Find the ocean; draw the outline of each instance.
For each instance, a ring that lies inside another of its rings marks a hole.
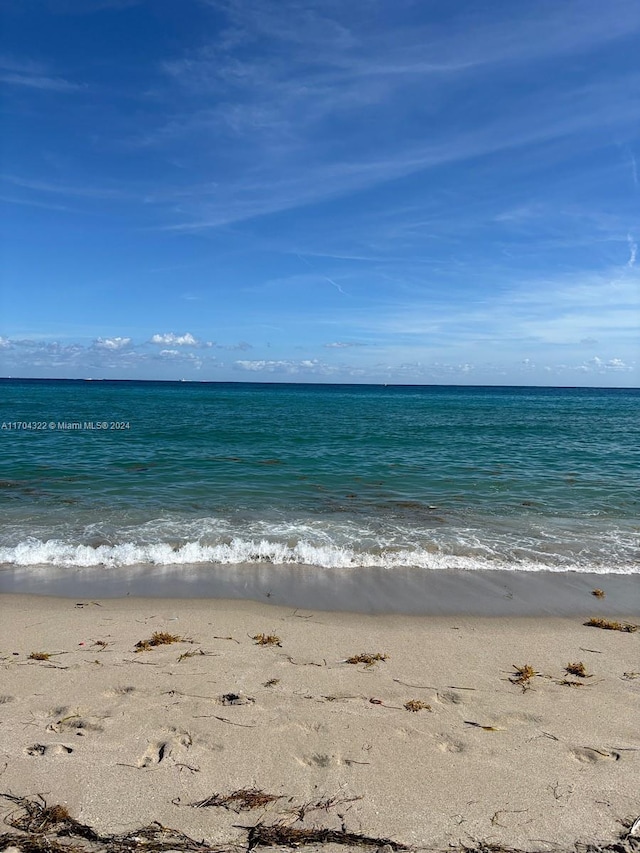
[[[306,567],[316,572],[348,573],[355,570],[434,572],[440,570],[640,574],[640,390],[615,389],[334,385],[48,380],[1,380],[0,385],[0,572],[19,567],[22,573],[75,572],[115,575],[142,568],[179,569],[182,578],[222,566]]]

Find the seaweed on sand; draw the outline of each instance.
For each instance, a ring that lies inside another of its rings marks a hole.
[[[417,712],[421,710],[425,710],[432,711],[432,706],[420,700],[414,700],[416,699],[407,701],[404,705],[404,708],[409,711],[413,712]]]
[[[328,812],[335,807],[345,805],[362,800],[363,796],[343,797],[338,795],[334,795],[315,801],[308,801],[301,804],[293,806],[289,811],[292,815],[295,815],[296,821],[303,821],[309,812],[316,811],[323,811]]]
[[[88,826],[80,823],[72,817],[63,805],[53,805],[49,806],[43,798],[31,799],[5,794],[0,794],[4,798],[16,803],[23,811],[19,816],[9,815],[6,819],[6,823],[16,829],[26,832],[39,834],[54,831],[60,836],[77,836],[92,841],[98,840],[99,836]]]
[[[95,850],[105,853],[165,853],[169,851],[182,851],[190,853],[224,853],[225,848],[215,847],[196,841],[180,831],[168,828],[156,822],[137,830],[119,835],[100,835],[91,828],[72,818],[65,806],[57,805],[48,806],[43,798],[33,799],[5,794],[0,795],[20,807],[22,813],[16,816],[12,814],[5,818],[5,822],[21,832],[0,834],[0,849],[15,847],[24,853],[88,853]],[[70,841],[60,843],[59,839],[74,838],[90,842],[89,846]]]
[[[377,661],[386,661],[389,656],[385,653],[360,653],[360,654],[352,656],[346,659],[346,662],[350,664],[355,664],[364,663],[367,668],[372,667]]]
[[[200,648],[194,650],[190,650],[181,654],[178,659],[179,663],[183,660],[198,656],[216,656],[214,653],[208,652]]]
[[[565,672],[572,675],[583,678],[587,678],[592,676],[587,674],[584,663],[580,662],[575,662],[573,663],[568,663],[565,668]]]
[[[521,687],[523,692],[531,688],[531,679],[539,674],[528,663],[521,666],[514,665],[514,673],[509,679],[512,683]]]
[[[597,617],[592,617],[585,622],[585,626],[595,627],[607,630],[612,630],[631,633],[638,630],[638,626],[627,622],[622,623]]]
[[[279,636],[272,634],[268,634],[260,633],[252,637],[256,645],[265,646],[270,645],[274,645],[281,646],[281,642]]]
[[[252,851],[259,846],[271,846],[282,845],[290,847],[295,847],[307,844],[330,843],[369,848],[378,848],[388,845],[392,851],[399,851],[410,850],[407,846],[388,839],[375,838],[356,833],[323,828],[315,829],[297,829],[283,824],[267,825],[259,823],[251,827],[241,827],[248,830],[248,850]]]
[[[43,798],[31,799],[4,793],[0,795],[20,808],[21,814],[11,813],[4,821],[18,831],[0,834],[0,849],[17,848],[23,853],[227,853],[240,848],[235,844],[213,846],[156,822],[124,834],[99,834],[90,827],[75,820],[63,805],[48,805]],[[253,826],[238,826],[248,833],[246,850],[251,851],[261,846],[267,847],[279,845],[292,848],[309,844],[334,843],[362,849],[382,848],[395,853],[413,849],[403,844],[387,839],[371,837],[363,834],[325,828],[297,829],[284,824],[267,825],[259,823]],[[618,839],[604,843],[575,843],[564,848],[564,853],[640,853],[640,819],[623,821],[624,829]],[[525,853],[525,851],[494,843],[474,839],[472,845],[461,843],[448,849],[461,853]],[[327,809],[353,799],[338,800],[334,797],[306,807]]]
[[[166,827],[156,821],[148,826],[122,835],[107,836],[101,839],[106,845],[103,849],[108,853],[131,853],[131,851],[150,851],[150,853],[164,853],[164,851],[191,851],[203,853],[222,853],[229,848],[213,847],[203,841],[199,842],[178,830]]]
[[[269,794],[261,790],[252,788],[250,789],[240,789],[226,795],[214,793],[203,800],[187,804],[192,807],[197,808],[219,807],[238,812],[263,807],[282,798],[280,796]]]
[[[166,645],[178,642],[184,642],[184,638],[165,632],[161,632],[155,631],[149,639],[138,641],[135,645],[135,649],[136,653],[144,651],[148,651],[155,647]]]
[[[22,853],[75,853],[74,848],[68,844],[62,844],[44,835],[35,835],[31,836],[15,833],[5,833],[0,835],[0,850],[4,851],[10,848],[16,848]]]

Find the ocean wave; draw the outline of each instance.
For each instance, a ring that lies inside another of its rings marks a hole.
[[[178,545],[167,542],[146,543],[124,542],[117,544],[80,544],[57,539],[42,540],[30,538],[11,547],[0,547],[0,564],[25,567],[50,566],[77,568],[114,568],[144,565],[167,566],[255,564],[296,565],[331,569],[378,568],[464,569],[469,570],[494,569],[529,571],[569,571],[631,574],[640,573],[638,563],[614,561],[610,563],[569,554],[562,556],[523,551],[517,555],[497,552],[494,548],[477,546],[473,552],[457,553],[441,548],[409,547],[384,547],[373,550],[360,550],[348,545],[319,544],[304,540],[284,542],[265,538],[257,539],[234,537],[229,541],[207,544],[197,541],[191,541]]]

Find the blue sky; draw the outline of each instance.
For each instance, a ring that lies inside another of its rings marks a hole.
[[[0,375],[224,380],[640,386],[640,4],[635,0],[493,0],[484,4],[461,0],[121,0],[0,0],[3,24],[0,60],[3,112],[0,194],[4,236],[0,306]]]

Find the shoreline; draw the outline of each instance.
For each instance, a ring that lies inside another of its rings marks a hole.
[[[54,567],[0,568],[0,594],[46,595],[64,598],[106,598],[147,597],[163,599],[196,599],[250,601],[333,612],[443,616],[461,614],[490,617],[599,615],[605,617],[640,617],[640,576],[636,574],[569,572],[538,572],[441,569],[437,570],[358,568],[349,570],[316,568],[296,565],[247,564],[241,565],[144,566],[110,569]],[[602,588],[605,597],[595,598],[592,590]]]
[[[421,616],[308,611],[244,600],[144,598],[71,599],[11,594],[0,596],[0,665],[2,669],[0,791],[64,805],[74,818],[102,833],[125,833],[156,821],[211,844],[247,850],[247,827],[258,824],[342,830],[426,850],[487,843],[529,850],[573,849],[574,843],[612,843],[640,812],[640,742],[635,722],[640,695],[639,632],[632,634],[586,627],[580,617]],[[205,799],[253,789],[278,798],[253,810],[237,812],[223,806],[188,807]],[[136,645],[159,631],[175,635],[176,642],[136,652]],[[364,652],[388,655],[372,665],[347,663],[347,658]],[[280,645],[259,646],[253,638],[261,634],[278,636]],[[566,665],[584,661],[586,677],[568,675]],[[528,664],[534,674],[519,684],[514,668]],[[0,800],[0,818],[16,811],[14,803]]]

